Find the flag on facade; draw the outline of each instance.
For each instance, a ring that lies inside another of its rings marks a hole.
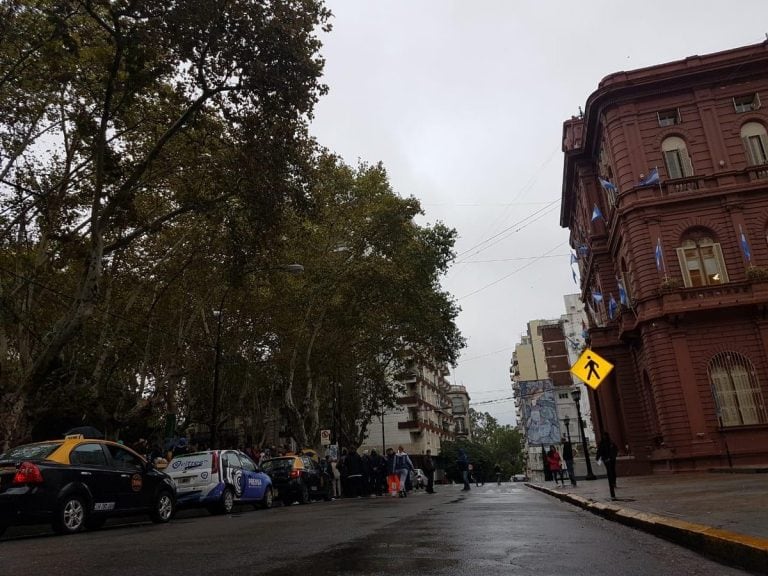
[[[647,176],[641,179],[638,185],[641,186],[648,186],[653,185],[659,183],[660,178],[657,166],[651,170]]]
[[[751,250],[748,242],[741,225],[739,226],[740,232],[740,241],[743,252],[748,262],[751,262]]]
[[[571,266],[575,263],[577,262],[577,257],[574,253],[570,253],[570,264]]]
[[[572,272],[573,280],[575,284],[578,284],[575,270],[572,267]]]
[[[602,302],[603,298],[603,295],[599,292],[593,290],[591,294],[592,294],[592,298],[595,303],[597,303]]]
[[[621,279],[617,277],[617,282],[619,297],[619,301],[622,305],[629,306],[629,302],[627,293],[625,288]]]
[[[657,244],[655,250],[655,257],[657,269],[660,272],[664,270],[664,266],[663,253],[660,238],[660,236],[657,240]]]
[[[613,194],[617,194],[618,190],[616,185],[609,181],[599,177],[599,181],[603,189]]]
[[[593,222],[599,218],[603,218],[603,215],[596,203],[593,209],[591,220]]]
[[[616,315],[618,308],[618,304],[612,293],[609,301],[608,310],[609,317],[612,321]]]

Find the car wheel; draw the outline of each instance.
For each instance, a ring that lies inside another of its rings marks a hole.
[[[85,501],[81,496],[75,495],[71,495],[64,498],[60,503],[56,512],[52,527],[58,534],[72,534],[82,530],[86,523],[87,519],[87,511]]]
[[[153,523],[166,523],[170,521],[175,512],[175,501],[172,494],[168,490],[163,490],[158,493],[150,516]]]
[[[273,505],[273,492],[272,488],[267,488],[261,501],[261,507],[265,509],[270,509]]]
[[[234,507],[235,496],[233,491],[231,487],[226,487],[223,492],[218,507],[218,513],[223,514],[230,514]]]
[[[307,504],[311,501],[308,487],[304,484],[302,484],[301,489],[299,502],[301,503],[299,504]]]

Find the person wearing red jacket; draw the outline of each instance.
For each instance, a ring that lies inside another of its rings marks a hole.
[[[546,458],[548,467],[551,473],[556,486],[560,485],[564,486],[564,479],[561,466],[561,457],[554,445],[550,445]]]

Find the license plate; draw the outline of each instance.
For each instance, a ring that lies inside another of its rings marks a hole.
[[[192,477],[183,477],[179,479],[179,483],[182,484],[190,483],[193,479]]]

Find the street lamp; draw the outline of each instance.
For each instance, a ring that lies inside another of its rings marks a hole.
[[[566,428],[568,442],[571,443],[570,429],[569,428],[570,420],[569,416],[566,415],[563,421]]]
[[[576,405],[579,429],[581,434],[582,447],[585,457],[587,471],[586,480],[595,480],[596,478],[592,470],[588,447],[585,432],[585,425],[582,418],[580,406],[581,390],[577,388],[570,393]]]
[[[221,342],[222,328],[226,299],[232,286],[228,285],[221,297],[218,309],[212,311],[217,320],[217,330],[215,344],[215,354],[213,384],[213,392],[210,427],[210,449],[216,449],[218,440],[217,435],[218,427],[218,423],[220,376],[220,370],[222,349]],[[304,269],[303,265],[294,263],[273,267],[247,270],[242,275],[247,275],[252,273],[273,270],[283,271],[292,275],[297,275],[303,273]]]

